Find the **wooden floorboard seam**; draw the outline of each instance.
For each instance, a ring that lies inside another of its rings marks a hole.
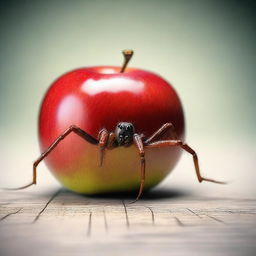
[[[61,191],[61,189],[60,189],[56,191],[51,198],[47,201],[45,205],[42,209],[37,215],[34,219],[32,223],[33,223],[33,224],[37,222],[40,217],[46,209],[48,206],[53,200]]]

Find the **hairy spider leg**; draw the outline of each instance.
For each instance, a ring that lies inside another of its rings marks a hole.
[[[140,186],[138,194],[135,200],[130,203],[132,203],[136,202],[141,196],[143,191],[145,180],[145,155],[143,143],[141,138],[140,135],[139,135],[135,133],[133,138],[134,140],[134,142],[139,152],[141,165],[141,173]]]
[[[98,144],[99,142],[97,139],[85,132],[85,131],[74,125],[72,125],[51,144],[46,151],[44,151],[41,155],[33,164],[33,178],[32,182],[27,185],[17,188],[7,188],[7,190],[17,190],[24,189],[28,187],[37,183],[37,169],[36,169],[39,163],[49,154],[50,154],[53,149],[64,139],[71,133],[73,132],[79,136],[84,139],[88,142],[92,144]]]
[[[100,168],[102,166],[105,153],[105,150],[107,146],[109,137],[109,133],[105,128],[103,129],[99,132],[99,141],[100,157],[99,164]]]
[[[141,159],[141,181],[138,195],[137,197],[132,203],[136,202],[141,196],[143,191],[145,180],[145,155],[144,148],[142,140],[143,138],[137,134],[134,134],[134,142],[139,151],[139,152]],[[177,139],[177,135],[174,127],[172,123],[166,123],[160,127],[155,133],[147,139],[146,139],[144,143],[147,144],[148,144],[155,140],[164,135],[169,131],[170,131],[170,134],[171,138],[176,139]]]
[[[170,134],[170,139],[178,139],[177,136],[174,125],[171,123],[166,123],[160,127],[154,134],[147,139],[146,139],[144,143],[147,144],[149,144],[164,136],[169,130]]]
[[[182,140],[161,140],[149,144],[144,146],[148,148],[153,148],[169,146],[178,146],[180,147],[192,155],[196,172],[197,177],[199,182],[205,181],[222,184],[225,184],[225,182],[218,181],[211,179],[205,178],[201,176],[200,171],[198,159],[196,152],[189,146],[181,141]]]
[[[108,143],[107,147],[110,148],[111,148],[115,147],[116,137],[114,132],[110,132],[109,137]]]

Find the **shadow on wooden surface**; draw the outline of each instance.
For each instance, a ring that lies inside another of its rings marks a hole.
[[[147,191],[145,191],[141,198],[139,200],[145,201],[149,201],[163,199],[174,199],[186,197],[190,196],[191,194],[189,191],[174,189],[158,188],[160,189],[154,189]],[[62,193],[68,194],[72,194],[88,198],[97,199],[120,199],[125,200],[125,199],[129,200],[133,200],[136,198],[137,194],[136,192],[125,192],[97,194],[95,195],[89,195],[77,194],[71,191],[67,190],[63,188]]]
[[[3,191],[2,196],[3,194],[6,201],[0,203],[0,207],[9,204],[14,204],[28,202],[32,203],[46,202],[55,196],[56,192],[61,195],[62,198],[71,205],[86,204],[89,202],[93,203],[92,202],[96,203],[100,201],[113,202],[121,201],[125,200],[127,204],[134,201],[137,195],[136,191],[129,192],[109,193],[90,195],[76,193],[67,189],[62,187],[45,189],[41,189],[37,187],[32,187],[26,190],[16,191]],[[193,197],[193,193],[187,190],[163,188],[156,188],[144,192],[142,196],[137,203],[150,202],[157,202],[163,200],[174,200]]]

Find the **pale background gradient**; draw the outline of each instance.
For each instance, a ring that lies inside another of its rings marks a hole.
[[[68,70],[83,66],[104,65],[120,65],[122,61],[121,50],[127,48],[134,49],[135,53],[130,65],[156,72],[173,84],[182,100],[186,117],[187,140],[198,152],[203,173],[213,178],[231,181],[229,185],[223,186],[212,184],[198,184],[196,180],[191,157],[185,154],[172,174],[160,185],[192,193],[209,193],[219,196],[256,196],[255,181],[255,153],[256,131],[255,98],[256,93],[255,22],[255,4],[251,1],[162,1],[158,0],[116,1],[19,1],[1,1],[0,20],[1,39],[0,44],[0,130],[1,152],[0,186],[19,186],[31,180],[32,162],[39,154],[37,138],[37,119],[40,103],[46,90],[53,80]],[[39,169],[39,186],[57,186],[57,183],[43,164]]]

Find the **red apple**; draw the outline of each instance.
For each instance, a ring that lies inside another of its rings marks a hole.
[[[70,125],[75,125],[97,138],[99,131],[103,128],[113,132],[118,122],[129,122],[133,124],[137,133],[144,134],[147,138],[151,135],[165,123],[170,122],[175,126],[178,137],[184,139],[184,117],[181,103],[177,94],[171,85],[161,77],[151,72],[135,68],[128,68],[120,74],[121,67],[109,66],[98,66],[77,69],[64,74],[53,83],[47,92],[42,103],[39,118],[39,136],[41,151],[45,151],[55,139],[65,131]],[[118,147],[111,150],[106,150],[103,166],[99,167],[99,149],[97,145],[92,145],[75,134],[69,134],[45,159],[47,165],[56,178],[67,188],[77,192],[89,194],[137,190],[140,184],[140,158],[137,150],[134,145],[127,147]],[[145,188],[153,187],[161,181],[173,169],[179,158],[181,151],[179,147],[166,147],[162,148],[145,148],[146,166],[146,177]]]

